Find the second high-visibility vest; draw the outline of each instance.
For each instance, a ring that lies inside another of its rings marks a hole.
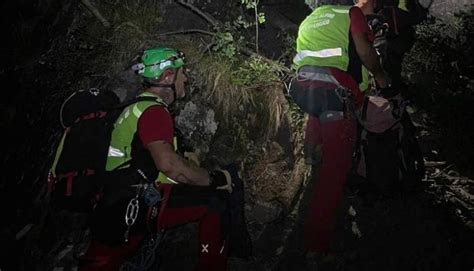
[[[158,105],[166,107],[166,105],[159,97],[147,92],[145,92],[139,95],[141,97],[145,97],[147,96],[156,98],[156,101],[141,101],[126,107],[115,123],[110,145],[106,165],[106,170],[111,171],[118,168],[126,168],[130,166],[127,162],[131,161],[132,143],[134,136],[137,131],[137,126],[138,120],[143,112],[151,106]],[[157,181],[166,183],[171,181],[166,176],[160,172]],[[177,146],[176,139],[174,137],[173,142],[175,150]]]
[[[294,64],[299,68],[305,65],[319,66],[324,67],[333,67],[347,72],[349,61],[349,40],[350,22],[349,11],[352,6],[343,6],[327,5],[316,9],[301,23],[298,34],[297,43],[297,54],[293,60]]]

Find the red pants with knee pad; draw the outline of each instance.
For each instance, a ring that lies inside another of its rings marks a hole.
[[[331,244],[333,237],[336,218],[336,212],[342,199],[344,183],[351,167],[353,149],[356,136],[356,119],[352,116],[346,116],[341,120],[321,123],[317,117],[310,116],[307,123],[305,138],[305,144],[311,147],[321,145],[322,157],[318,176],[312,176],[314,184],[314,188],[311,199],[310,207],[304,229],[305,233],[305,249],[310,252],[314,252],[318,253],[327,252]],[[357,108],[363,100],[363,96],[356,83],[349,74],[336,69],[331,69],[331,73],[338,81],[343,86],[350,90]]]
[[[167,207],[161,210],[157,224],[160,229],[167,229],[193,222],[199,221],[199,247],[197,248],[199,252],[198,262],[194,270],[199,271],[209,270],[210,271],[220,271],[226,269],[226,262],[228,250],[228,246],[221,233],[221,213],[210,211],[209,206],[206,202],[209,196],[207,192],[193,198],[192,189],[186,188],[186,192],[182,193],[181,186],[176,186],[174,190],[172,185],[164,185],[171,190]],[[83,258],[82,264],[79,269],[82,271],[114,271],[119,270],[123,263],[139,249],[140,243],[144,236],[130,236],[129,240],[126,244],[119,246],[109,246],[93,240]],[[196,188],[203,192],[204,188]]]

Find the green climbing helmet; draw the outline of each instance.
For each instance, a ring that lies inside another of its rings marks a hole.
[[[155,48],[151,49],[145,50],[139,60],[139,63],[133,66],[132,68],[135,72],[143,77],[151,79],[159,79],[163,72],[169,69],[177,69],[185,65],[184,60],[184,53],[171,48]]]

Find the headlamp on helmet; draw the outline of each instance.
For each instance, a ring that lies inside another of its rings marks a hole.
[[[139,63],[135,64],[132,68],[135,72],[145,78],[152,79],[154,80],[159,79],[163,72],[169,69],[177,69],[185,65],[185,60],[184,53],[171,48],[157,48],[155,49],[151,49],[145,50],[139,60]]]

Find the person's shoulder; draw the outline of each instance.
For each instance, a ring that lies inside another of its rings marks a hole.
[[[364,16],[364,15],[361,8],[360,8],[356,6],[351,6],[349,10],[349,13],[351,17],[354,15],[360,15]]]
[[[166,106],[162,104],[157,104],[159,103],[149,106],[142,114],[142,116],[147,115],[145,116],[153,115],[157,116],[166,117],[168,116],[171,117],[171,114]]]
[[[157,124],[160,128],[161,126],[160,130],[169,129],[165,127],[170,127],[170,130],[172,130],[174,125],[173,123],[173,119],[170,113],[165,106],[154,105],[149,107],[140,115],[139,120],[138,126],[140,131],[149,131],[153,127],[157,127]]]
[[[349,13],[350,19],[352,23],[357,22],[364,23],[366,22],[366,18],[363,12],[359,7],[355,6],[354,6],[350,8]]]

